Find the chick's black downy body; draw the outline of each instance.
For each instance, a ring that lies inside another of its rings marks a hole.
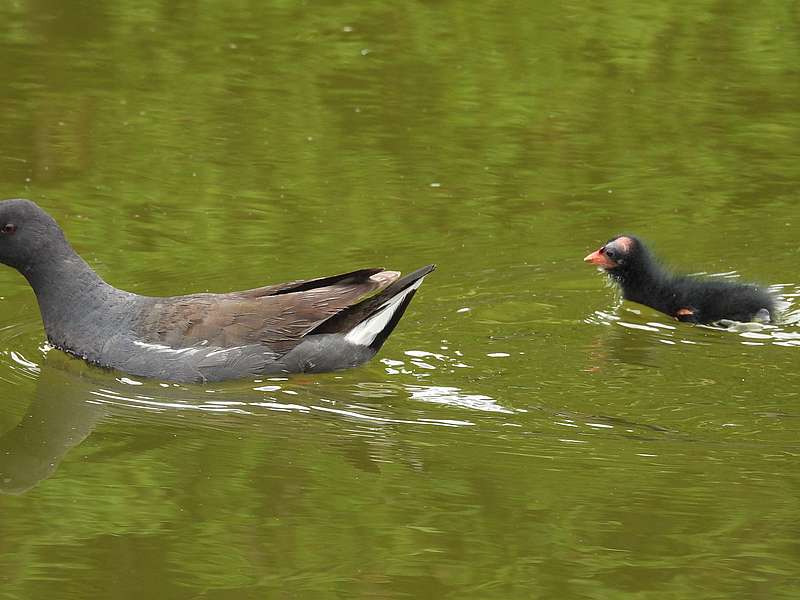
[[[584,260],[601,267],[620,288],[625,299],[649,306],[682,321],[707,324],[725,319],[746,322],[756,319],[768,321],[775,316],[775,298],[765,289],[755,285],[675,274],[664,268],[641,240],[633,236],[626,235],[615,237],[599,249],[587,256]]]

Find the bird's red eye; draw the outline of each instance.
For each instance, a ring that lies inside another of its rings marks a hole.
[[[16,232],[17,228],[18,227],[14,224],[12,223],[8,223],[3,226],[0,230],[3,234],[10,235]]]

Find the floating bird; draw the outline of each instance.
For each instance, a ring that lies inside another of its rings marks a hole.
[[[706,324],[726,320],[746,322],[753,321],[768,322],[775,317],[776,299],[770,292],[760,286],[699,277],[675,274],[664,268],[640,239],[631,235],[621,235],[610,240],[599,249],[586,256],[584,260],[603,269],[620,288],[625,299],[649,306],[681,321]]]
[[[402,277],[400,273],[372,267],[323,278],[296,281],[231,293],[204,293],[167,297],[148,297],[120,290],[105,282],[72,248],[55,220],[31,200],[16,199],[0,201],[0,262],[16,269],[28,280],[36,295],[48,341],[55,347],[100,366],[119,370],[133,375],[180,382],[206,382],[283,373],[332,371],[361,365],[375,355],[396,326],[425,276],[435,268],[431,264]]]

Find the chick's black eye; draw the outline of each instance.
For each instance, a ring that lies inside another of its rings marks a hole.
[[[16,232],[17,228],[16,224],[10,223],[6,223],[1,229],[0,227],[0,232],[3,234],[10,235]]]
[[[606,248],[605,251],[606,256],[609,258],[614,258],[615,254],[615,253],[612,249]]]

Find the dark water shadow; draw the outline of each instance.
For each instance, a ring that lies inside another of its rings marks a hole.
[[[464,392],[445,373],[434,381],[396,373],[397,380],[380,380],[374,373],[360,372],[316,377],[277,378],[259,383],[237,382],[215,388],[173,385],[150,381],[137,382],[116,373],[94,368],[57,352],[49,352],[36,367],[38,378],[28,409],[17,425],[0,435],[0,494],[22,495],[53,475],[67,454],[86,440],[103,420],[131,427],[130,443],[93,451],[94,460],[111,460],[120,452],[135,452],[164,443],[163,431],[219,429],[267,438],[279,445],[282,438],[306,436],[364,472],[378,473],[386,462],[416,454],[411,450],[387,454],[386,447],[406,446],[404,439],[445,429],[473,430],[474,435],[458,437],[460,443],[485,444],[488,432],[501,433],[520,452],[531,444],[542,452],[538,439],[559,438],[564,420],[592,435],[608,437],[621,430],[645,438],[676,435],[675,431],[645,423],[636,423],[610,415],[570,412],[538,402],[519,408],[475,391]],[[640,365],[650,365],[649,349],[626,336],[612,336],[611,353]],[[601,364],[610,347],[605,342],[592,362]],[[454,438],[448,435],[435,437],[443,446],[452,443]],[[601,431],[581,426],[584,421]],[[394,360],[392,370],[401,369]],[[429,352],[424,360],[434,361]]]
[[[83,374],[72,372],[68,369],[44,364],[34,392],[32,400],[25,415],[15,427],[0,436],[0,494],[22,494],[34,487],[37,483],[53,474],[64,457],[71,449],[84,441],[107,412],[106,407],[90,401],[90,392],[97,382]]]
[[[278,438],[312,430],[319,440],[329,434],[329,450],[342,453],[344,459],[366,472],[378,472],[379,466],[373,459],[373,441],[382,436],[392,436],[394,428],[407,426],[424,428],[473,426],[472,422],[438,414],[438,408],[490,415],[513,412],[494,405],[488,396],[460,393],[459,388],[352,380],[338,387],[329,379],[281,378],[267,386],[236,382],[219,389],[193,386],[169,385],[153,381],[133,381],[121,374],[91,367],[58,352],[49,352],[39,364],[26,361],[25,372],[38,378],[27,411],[16,426],[0,434],[0,494],[22,495],[53,475],[67,454],[86,440],[102,421],[131,425],[136,433],[132,443],[138,452],[149,443],[160,445],[164,439],[154,432],[162,429],[209,428],[236,431],[253,430],[258,436]],[[121,451],[131,451],[131,447],[124,445],[91,453],[95,459],[102,460]]]

